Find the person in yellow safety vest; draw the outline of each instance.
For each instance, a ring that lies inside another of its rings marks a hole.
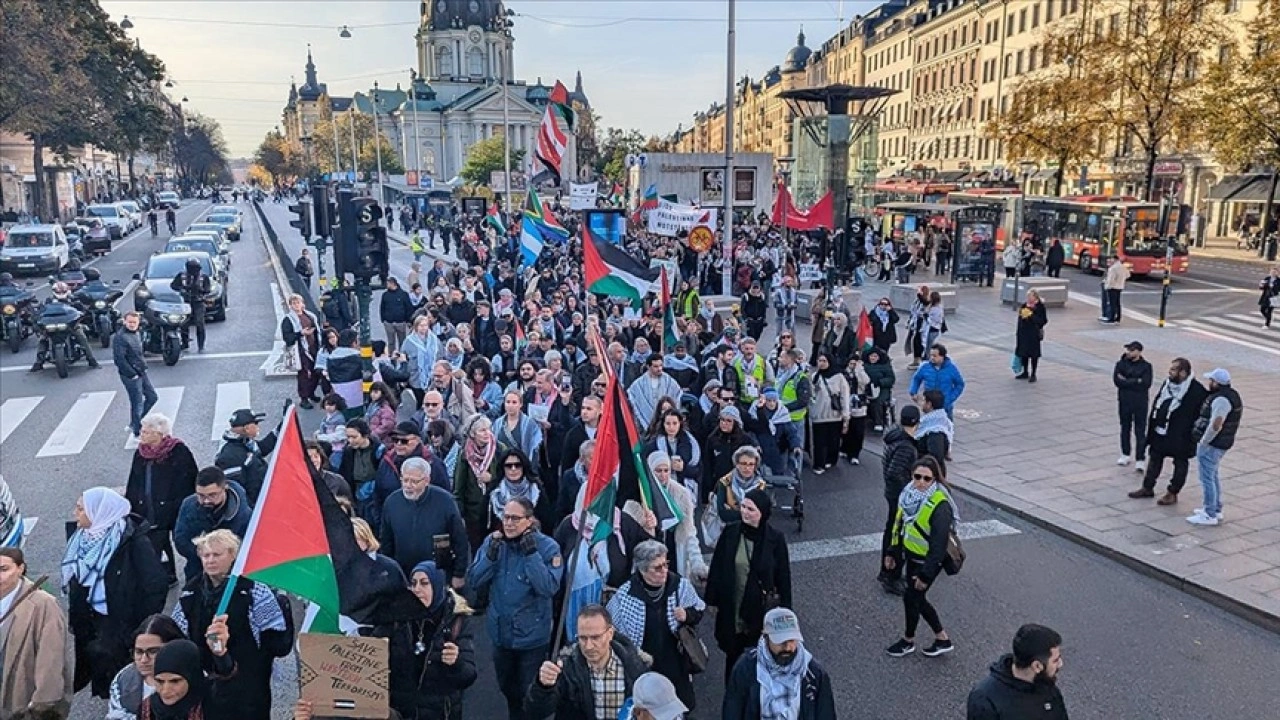
[[[946,486],[941,469],[932,457],[925,457],[913,463],[910,482],[905,486],[898,498],[898,508],[889,552],[883,559],[884,569],[893,570],[900,561],[906,564],[906,586],[903,595],[906,622],[903,637],[885,650],[892,657],[903,657],[915,651],[914,635],[922,616],[935,634],[935,642],[921,651],[926,657],[934,657],[951,652],[953,645],[934,607],[929,603],[926,594],[948,561],[948,547],[953,526],[958,520],[953,499]]]
[[[745,337],[739,342],[738,355],[732,364],[739,378],[739,402],[744,405],[748,405],[756,401],[760,396],[765,386],[775,384],[773,372],[764,357],[756,353],[756,340],[750,337]]]
[[[697,290],[689,280],[684,280],[681,284],[681,288],[677,300],[677,309],[679,316],[687,320],[695,319],[699,314],[701,307],[701,301],[700,296]]]
[[[425,253],[425,249],[421,239],[420,231],[415,229],[410,238],[409,245],[410,249],[415,261],[420,261]]]
[[[812,384],[808,374],[800,362],[800,352],[794,348],[783,351],[778,358],[778,366],[775,386],[779,388],[779,399],[788,411],[791,422],[783,427],[787,443],[780,443],[780,449],[784,451],[788,449],[802,449],[804,444],[804,427],[808,414],[808,409],[812,396]]]

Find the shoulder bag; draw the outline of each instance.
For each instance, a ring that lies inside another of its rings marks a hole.
[[[961,571],[967,556],[960,539],[954,529],[949,532],[947,546],[947,553],[942,564],[943,569],[946,574],[952,576],[956,575]]]
[[[709,653],[705,644],[696,634],[693,627],[681,624],[676,633],[678,647],[685,669],[691,675],[699,674],[705,671],[709,662]]]

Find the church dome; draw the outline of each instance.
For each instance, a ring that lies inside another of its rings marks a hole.
[[[441,105],[437,100],[436,92],[423,78],[415,78],[411,85],[404,102],[399,105],[400,112],[413,112],[415,108],[419,111],[431,111],[439,109]]]
[[[782,67],[782,73],[803,72],[812,53],[812,51],[805,44],[805,35],[801,30],[797,39],[797,45],[788,52]]]
[[[507,12],[501,0],[422,0],[421,4],[422,26],[432,30],[441,30],[478,26],[488,29],[496,29],[492,27],[495,18]]]
[[[535,85],[529,86],[526,92],[526,100],[538,106],[545,106],[549,101],[551,88],[544,85],[540,76]]]

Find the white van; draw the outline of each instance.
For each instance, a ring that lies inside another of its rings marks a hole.
[[[59,225],[42,224],[11,226],[4,246],[0,250],[0,272],[8,272],[16,276],[23,275],[54,274],[67,265],[70,259],[70,248],[63,228]]]

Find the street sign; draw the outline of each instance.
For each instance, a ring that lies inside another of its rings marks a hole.
[[[710,228],[704,225],[699,225],[691,229],[688,236],[688,243],[690,248],[700,253],[708,251],[714,245],[714,233]]]
[[[419,177],[418,185],[420,189],[429,190],[434,190],[434,178],[425,175]]]

